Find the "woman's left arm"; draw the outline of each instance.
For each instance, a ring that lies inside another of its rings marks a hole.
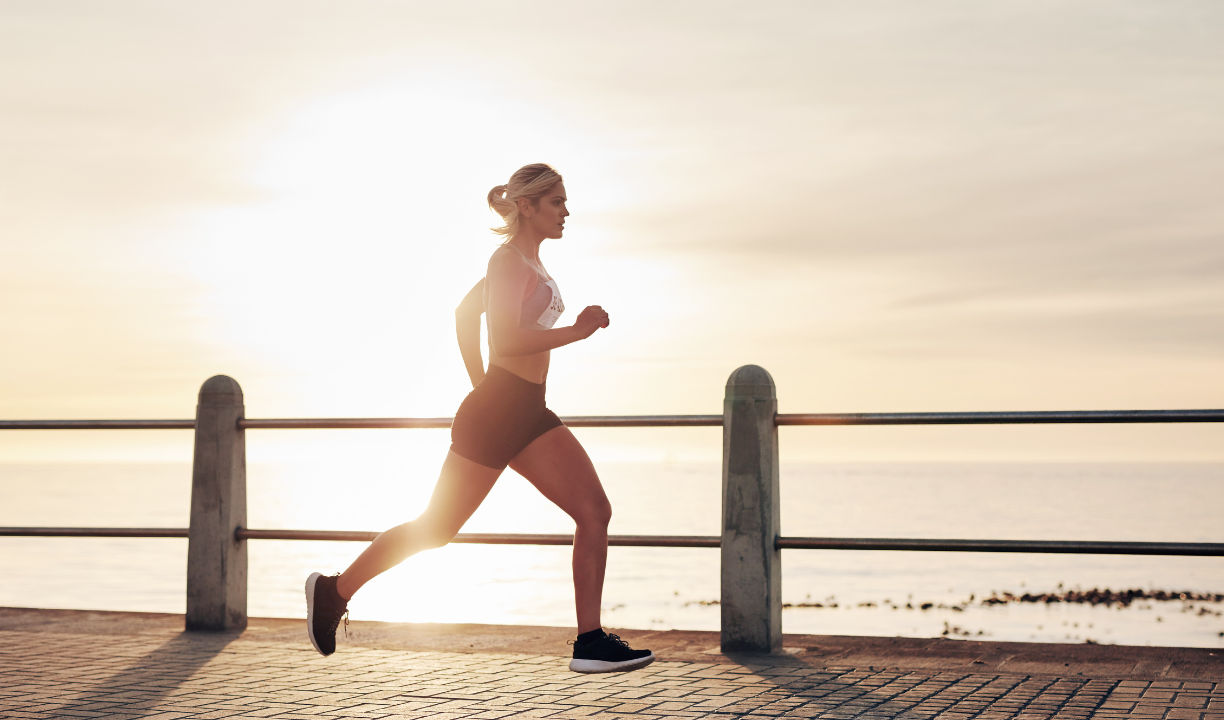
[[[461,355],[474,388],[483,379],[485,372],[484,363],[480,348],[480,317],[484,311],[483,298],[485,279],[481,278],[470,290],[456,309],[456,332]]]

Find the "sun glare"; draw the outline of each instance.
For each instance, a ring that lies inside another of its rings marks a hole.
[[[523,163],[540,160],[583,168],[585,197],[606,199],[611,193],[598,186],[608,164],[595,145],[544,111],[507,95],[489,83],[455,73],[404,78],[313,100],[286,120],[283,130],[263,147],[249,179],[263,194],[257,202],[213,210],[197,219],[190,266],[208,289],[205,313],[226,341],[241,347],[277,376],[310,379],[314,413],[321,399],[333,409],[398,409],[441,414],[453,411],[454,384],[435,380],[461,377],[450,310],[481,274],[496,237],[486,231],[496,219],[483,202],[487,190]],[[344,398],[318,398],[320,381],[343,391]]]
[[[488,190],[526,162],[547,161],[580,177],[582,193],[572,204],[586,211],[618,202],[612,154],[547,107],[513,96],[485,77],[436,69],[427,74],[392,78],[366,87],[319,97],[294,111],[253,158],[248,182],[259,191],[255,202],[213,209],[195,218],[184,263],[205,288],[200,311],[216,342],[241,354],[249,415],[449,416],[469,387],[454,339],[452,307],[484,272],[484,265],[498,238],[487,230],[497,220],[484,203]],[[293,448],[319,441],[298,436],[265,440],[251,446],[254,462],[295,455]],[[369,454],[365,440],[346,433],[329,433],[324,441],[342,455]],[[446,450],[444,438],[428,440],[420,470],[432,475]],[[405,467],[394,467],[396,453],[380,453],[386,476],[404,477]],[[599,245],[585,240],[572,246],[571,260]]]

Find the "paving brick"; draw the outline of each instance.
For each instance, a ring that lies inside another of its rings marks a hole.
[[[747,718],[814,718],[880,720],[1098,720],[1224,720],[1224,690],[1219,682],[1141,681],[1075,677],[1038,677],[1005,673],[876,670],[867,668],[661,662],[625,675],[578,676],[567,671],[564,657],[479,653],[403,652],[347,646],[331,658],[320,658],[303,645],[228,639],[202,634],[112,636],[100,644],[92,634],[0,632],[0,718],[200,718],[372,718],[502,720],[506,718],[732,720]]]

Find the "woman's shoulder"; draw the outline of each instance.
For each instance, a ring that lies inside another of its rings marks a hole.
[[[491,270],[517,264],[520,259],[516,252],[504,245],[499,245],[491,254],[488,261],[488,268]]]
[[[502,275],[509,275],[527,277],[528,275],[535,276],[536,272],[521,254],[511,247],[502,244],[490,256],[486,278],[495,274]]]
[[[493,262],[495,259],[509,257],[519,257],[519,254],[511,247],[505,244],[499,244],[493,251],[490,256],[490,262]]]

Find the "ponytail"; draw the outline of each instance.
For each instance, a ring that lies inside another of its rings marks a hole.
[[[494,233],[511,238],[517,232],[519,225],[519,206],[517,201],[522,198],[528,199],[534,206],[556,183],[563,181],[561,175],[545,163],[537,163],[524,166],[512,175],[508,184],[496,186],[489,191],[487,198],[490,208],[505,221],[501,227],[490,228]]]

